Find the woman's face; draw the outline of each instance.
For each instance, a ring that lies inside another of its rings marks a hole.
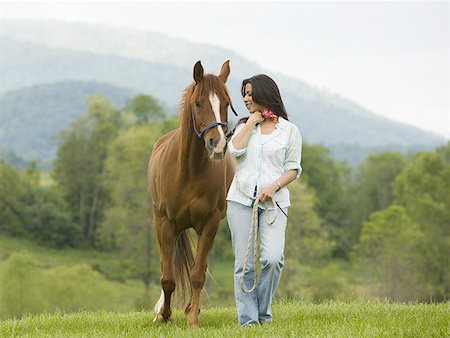
[[[254,113],[256,111],[264,112],[265,108],[253,101],[252,94],[252,87],[251,83],[247,83],[245,86],[245,95],[243,98],[243,100],[246,106],[250,113]]]

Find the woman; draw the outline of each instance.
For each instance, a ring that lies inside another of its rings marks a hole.
[[[290,201],[287,185],[301,175],[301,136],[297,127],[289,121],[279,90],[275,82],[269,76],[261,74],[244,80],[242,86],[242,97],[251,116],[240,120],[228,145],[229,151],[237,160],[237,170],[227,196],[228,205],[227,214],[235,256],[234,280],[235,288],[235,297],[238,314],[238,322],[240,326],[272,322],[271,305],[275,291],[280,279],[284,261],[285,232]],[[254,291],[250,292],[255,282],[253,252],[253,237],[247,250],[250,228],[252,224],[252,213],[255,202],[258,209],[257,220],[260,237],[260,257],[261,269],[259,281]]]

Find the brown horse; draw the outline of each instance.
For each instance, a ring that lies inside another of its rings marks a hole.
[[[200,61],[195,64],[193,71],[194,82],[185,89],[180,107],[180,127],[161,137],[155,145],[149,162],[148,173],[148,183],[153,199],[154,220],[160,252],[162,274],[161,279],[162,293],[155,307],[156,315],[154,322],[165,322],[171,319],[171,297],[176,287],[191,287],[191,298],[185,310],[189,326],[198,326],[198,316],[200,309],[199,300],[205,281],[205,274],[207,267],[207,258],[212,246],[220,221],[226,215],[226,195],[234,174],[234,162],[226,151],[227,108],[232,107],[230,96],[225,85],[230,72],[229,61],[224,63],[218,76],[205,74]],[[194,260],[188,228],[194,228],[198,236],[197,252]]]

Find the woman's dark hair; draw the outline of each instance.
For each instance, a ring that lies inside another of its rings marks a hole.
[[[264,74],[260,74],[244,80],[243,81],[241,91],[242,96],[245,97],[245,87],[249,82],[252,86],[252,98],[254,102],[271,110],[278,116],[280,116],[287,120],[288,120],[288,116],[281,97],[280,92],[277,85],[273,79],[268,76]]]

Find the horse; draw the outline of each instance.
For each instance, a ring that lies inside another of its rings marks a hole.
[[[219,223],[226,216],[226,195],[234,175],[235,167],[232,157],[226,150],[227,146],[226,137],[228,114],[228,107],[237,115],[232,105],[226,82],[230,73],[229,59],[223,64],[219,75],[205,74],[200,61],[195,64],[193,70],[194,81],[184,91],[180,105],[180,127],[161,137],[155,144],[148,164],[148,189],[152,196],[153,204],[153,220],[155,225],[160,254],[161,272],[161,295],[155,306],[155,322],[163,323],[172,319],[171,298],[175,288],[190,288],[191,298],[185,309],[189,327],[198,326],[200,307],[200,294],[204,287],[208,255],[212,247]],[[193,228],[198,236],[197,248],[195,258],[192,247],[192,240],[189,228]]]

